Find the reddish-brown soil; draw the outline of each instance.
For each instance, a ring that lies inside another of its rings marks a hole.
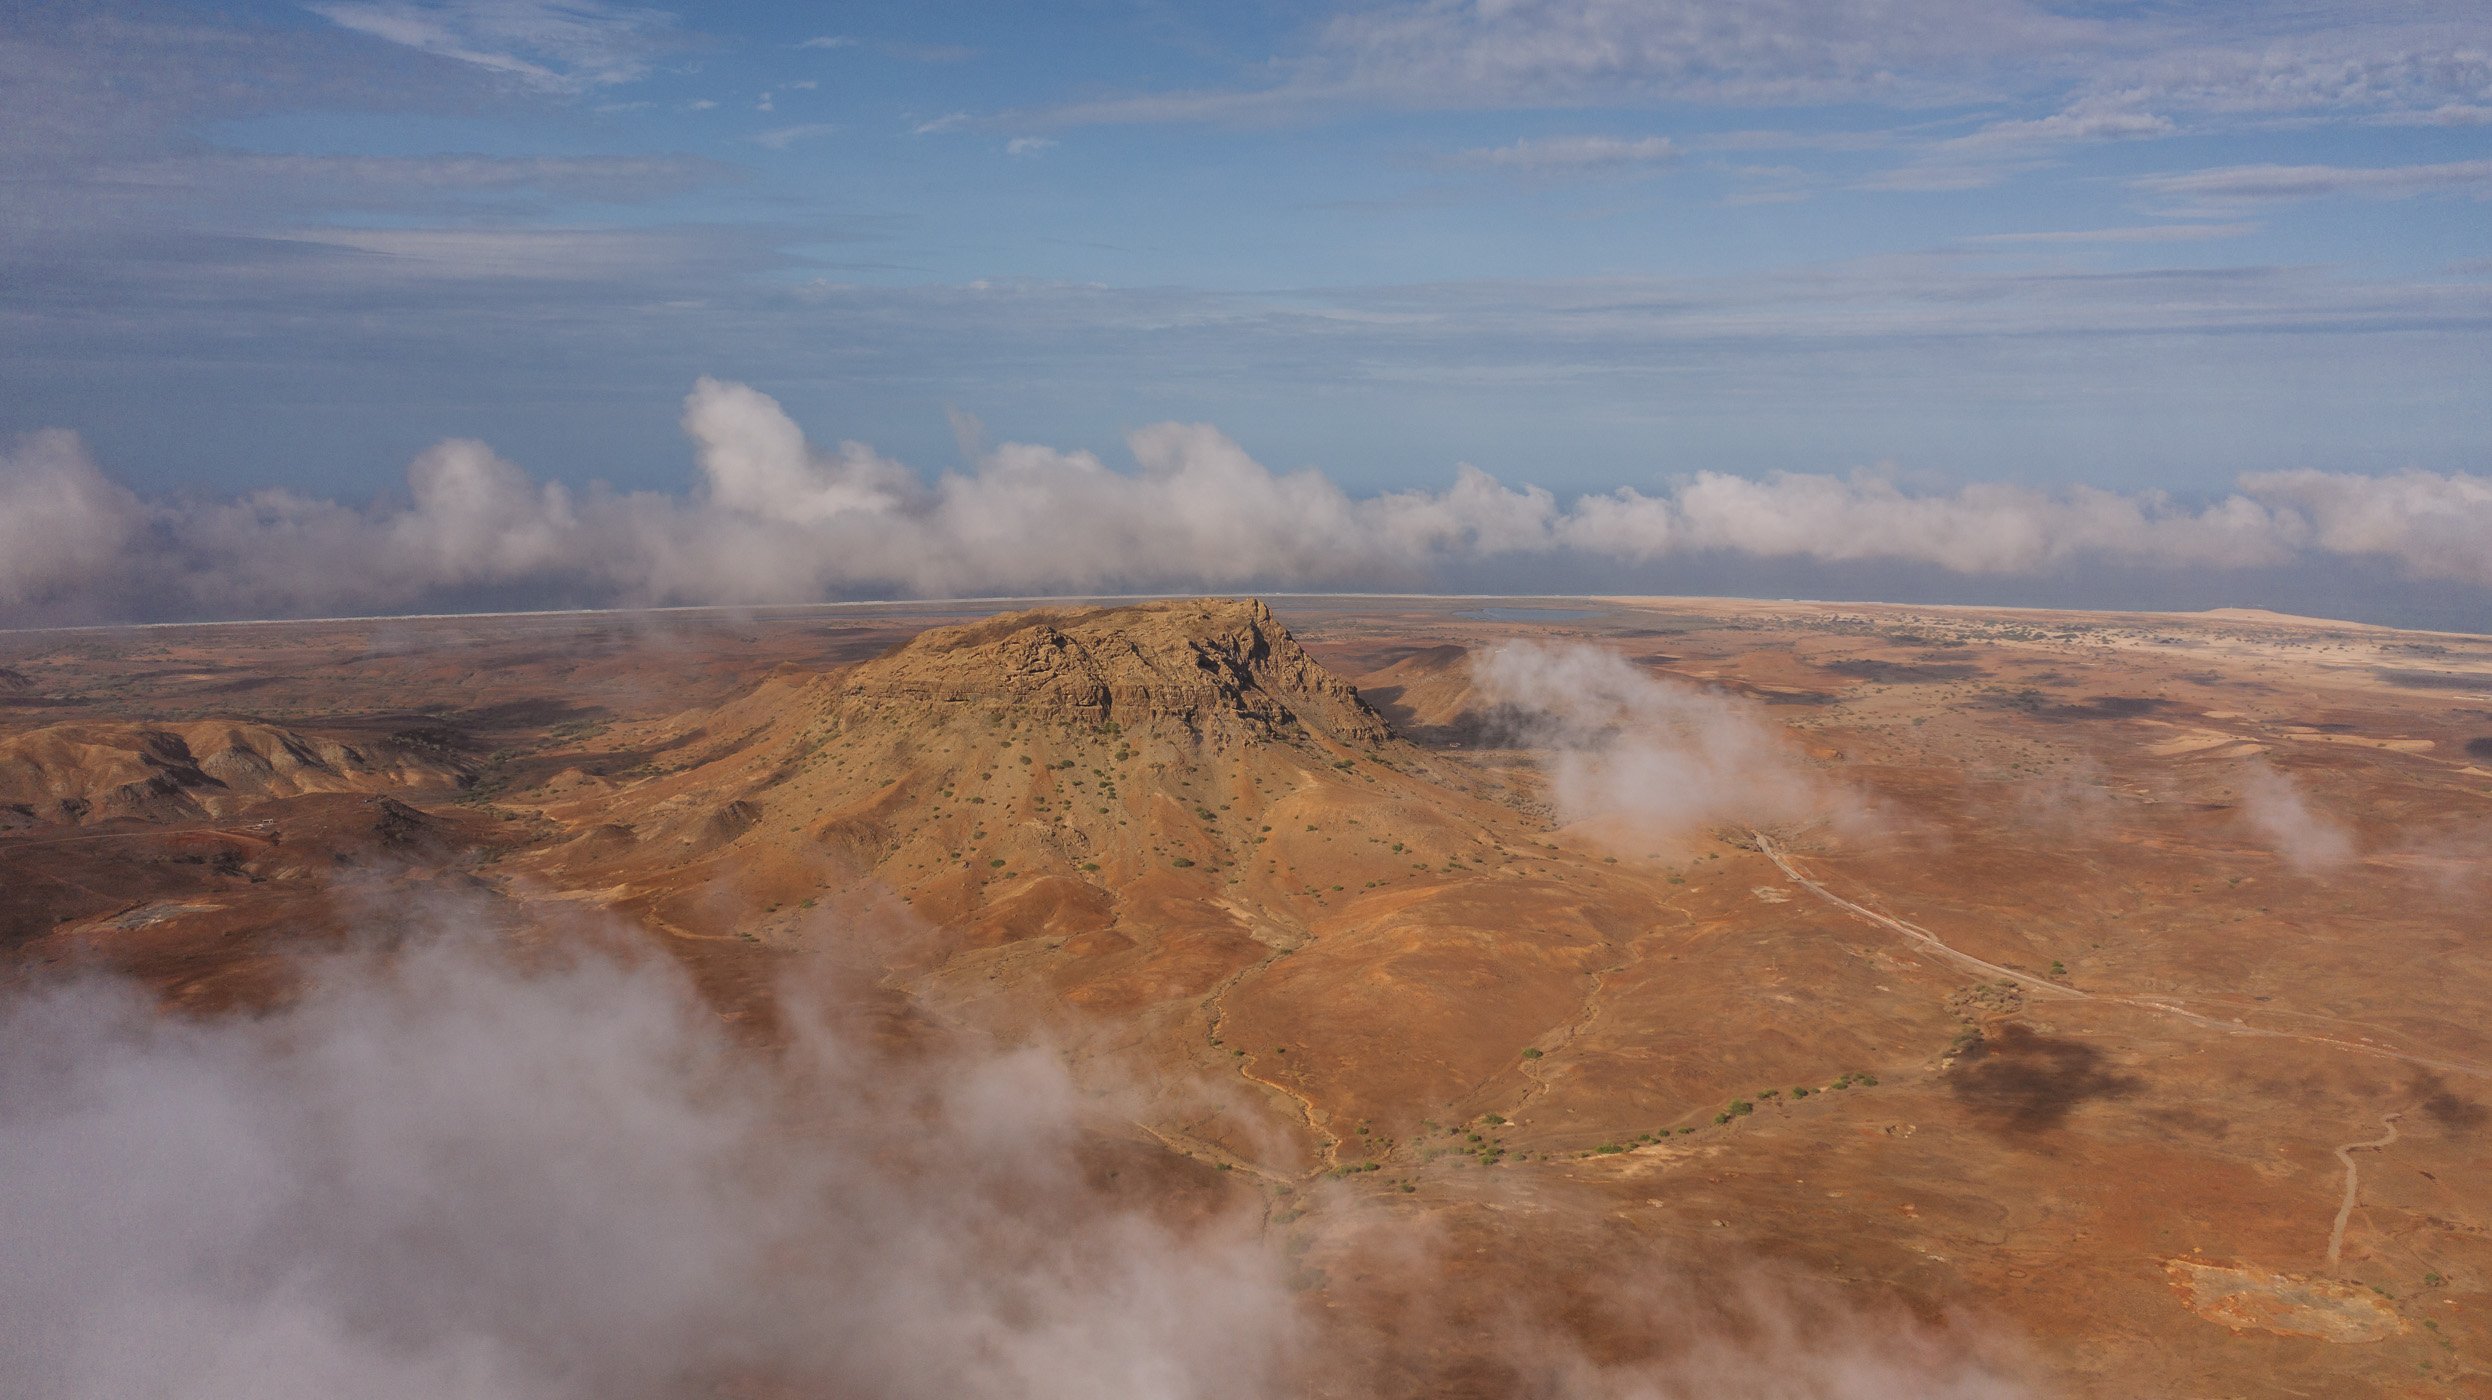
[[[1259,1200],[1326,1320],[1327,1394],[1512,1394],[1525,1385],[1493,1338],[1524,1313],[1600,1358],[1661,1351],[1723,1285],[1759,1273],[1850,1312],[1950,1319],[2050,1395],[2492,1395],[2492,961],[2481,947],[2492,888],[2492,641],[2234,613],[2185,617],[1684,600],[1585,600],[1538,619],[1442,601],[1302,600],[981,617],[939,607],[551,616],[0,635],[0,932],[12,979],[75,963],[118,967],[201,1012],[284,996],[291,955],[387,921],[430,885],[493,898],[540,937],[552,910],[615,912],[677,955],[726,1014],[767,1034],[776,968],[808,956],[868,969],[908,1022],[1053,1038],[1087,1075],[1137,1091],[1131,1134],[1103,1149]],[[1867,817],[1833,828],[1710,831],[1646,856],[1554,827],[1533,754],[1469,687],[1469,652],[1509,637],[1579,640],[1755,703]],[[2295,866],[2249,818],[2254,772],[2284,774],[2350,846]],[[2351,1165],[2359,1170],[2336,1261],[2328,1256]],[[1621,1285],[1675,1301],[1621,1311]]]

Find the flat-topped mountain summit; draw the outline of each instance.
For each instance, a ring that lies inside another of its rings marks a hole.
[[[852,672],[833,702],[844,710],[867,712],[914,705],[955,706],[1093,726],[1175,724],[1213,741],[1311,731],[1344,743],[1371,745],[1390,739],[1390,729],[1353,689],[1306,653],[1260,600],[1197,599],[1078,611],[1030,610],[929,632]]]

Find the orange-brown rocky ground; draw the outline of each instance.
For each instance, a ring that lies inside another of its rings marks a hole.
[[[0,942],[18,979],[77,962],[121,967],[201,1011],[283,996],[289,958],[440,884],[530,910],[612,909],[680,957],[724,1013],[767,1033],[776,967],[811,957],[869,970],[908,1024],[1052,1039],[1089,1076],[1132,1092],[1127,1151],[1258,1202],[1326,1321],[1325,1394],[1509,1394],[1524,1386],[1501,1335],[1528,1323],[1609,1361],[1679,1347],[1756,1274],[1846,1317],[1955,1318],[1950,1345],[1991,1346],[2042,1393],[2088,1396],[2492,1394],[2492,965],[2479,945],[2492,884],[2492,641],[2244,614],[2167,616],[1621,598],[1531,605],[1361,600],[1054,608],[1001,620],[938,606],[424,620],[12,634],[1,638]],[[1510,637],[1580,641],[1753,704],[1861,815],[1837,827],[1717,825],[1652,849],[1555,822],[1536,753],[1471,682],[1473,653]],[[2315,835],[2276,826],[2276,782],[2296,787]]]

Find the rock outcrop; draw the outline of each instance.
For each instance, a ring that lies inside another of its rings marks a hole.
[[[886,719],[891,711],[931,706],[954,713],[987,710],[1086,727],[1180,727],[1212,743],[1274,738],[1305,730],[1353,746],[1381,744],[1392,736],[1384,720],[1346,684],[1306,653],[1259,600],[1189,600],[1074,612],[1040,610],[1002,615],[970,625],[932,630],[850,674],[831,701],[845,715]]]

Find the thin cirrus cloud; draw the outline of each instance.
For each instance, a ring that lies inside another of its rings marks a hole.
[[[1454,159],[1456,164],[1518,172],[1545,173],[1584,173],[1655,168],[1675,160],[1679,149],[1666,137],[1650,136],[1636,138],[1599,135],[1568,135],[1520,139],[1507,145],[1467,150]]]
[[[2254,222],[2146,224],[2070,230],[2046,230],[1969,235],[1958,241],[1975,246],[2000,246],[2072,244],[2150,244],[2213,241],[2246,236],[2256,232],[2261,226]]]
[[[1499,561],[1591,561],[1625,567],[1682,557],[1919,565],[1966,576],[2024,576],[2092,564],[2221,571],[2368,560],[2417,578],[2492,588],[2492,477],[2413,470],[2377,477],[2309,470],[2245,474],[2224,497],[2193,506],[2156,493],[1982,483],[1918,493],[1876,474],[1689,475],[1654,493],[1624,487],[1568,500],[1464,466],[1448,486],[1356,496],[1317,470],[1273,472],[1211,426],[1163,422],[1130,434],[1133,471],[1115,470],[1093,454],[1011,442],[982,451],[972,468],[930,480],[857,441],[817,448],[772,398],[739,384],[702,379],[682,413],[700,476],[688,492],[619,492],[538,480],[475,440],[447,440],[414,459],[404,502],[358,506],[281,490],[225,501],[147,499],[107,477],[77,435],[56,429],[25,438],[0,457],[0,613],[15,619],[253,616],[398,609],[474,594],[606,604],[790,602],[856,596],[946,596],[1171,588],[1423,586]]]
[[[1862,101],[1914,106],[2059,94],[2059,110],[2003,123],[1987,140],[2096,139],[2163,133],[2175,112],[2227,114],[2328,111],[2416,115],[2479,106],[2492,88],[2491,21],[2476,7],[2423,0],[2344,11],[2322,5],[2284,14],[2212,7],[2115,10],[2080,16],[2016,0],[1906,0],[1874,7],[1828,7],[1790,0],[1668,0],[1628,6],[1605,0],[1523,0],[1492,6],[1409,1],[1360,9],[1317,28],[1272,87],[1139,94],[1068,106],[1068,119],[1114,121],[1196,120],[1283,115],[1310,102],[1446,107],[1565,107],[1617,102],[1700,101],[1753,105]]]
[[[571,91],[631,82],[645,76],[674,31],[674,17],[655,9],[599,3],[595,0],[444,0],[436,4],[411,0],[334,0],[308,8],[340,27],[441,58],[476,66],[541,89]]]
[[[797,123],[754,133],[747,139],[753,144],[769,150],[784,151],[802,142],[833,134],[839,129],[836,123]]]
[[[2492,198],[2492,159],[2375,167],[2267,164],[2238,165],[2142,177],[2130,183],[2141,192],[2170,199],[2212,202],[2278,202],[2343,196],[2395,200],[2435,194],[2465,194],[2478,199]]]
[[[739,173],[726,163],[702,157],[662,154],[611,156],[365,155],[241,152],[204,152],[131,163],[114,169],[109,177],[119,188],[249,202],[316,192],[322,199],[343,207],[422,205],[433,199],[485,196],[560,196],[607,203],[657,199],[736,179]]]

